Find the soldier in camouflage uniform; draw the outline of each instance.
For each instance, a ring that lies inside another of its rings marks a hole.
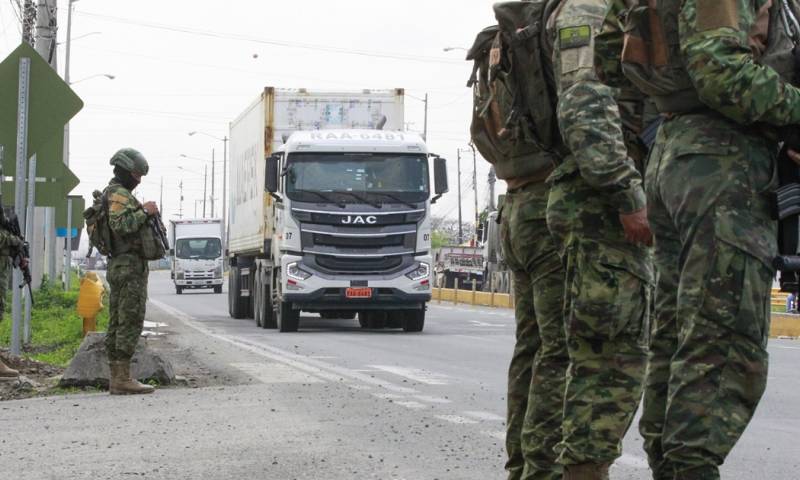
[[[13,255],[23,246],[23,240],[2,227],[2,222],[0,222],[0,320],[1,322],[5,311],[5,303],[7,288],[7,284],[10,276],[11,264],[9,260],[9,256]],[[13,379],[19,377],[19,372],[10,368],[0,358],[0,379]],[[24,268],[29,259],[22,259],[21,268]],[[0,205],[0,219],[5,220],[3,211]]]
[[[152,201],[142,205],[131,193],[149,169],[146,159],[136,150],[128,148],[116,152],[109,163],[114,166],[114,176],[105,190],[104,194],[108,200],[108,221],[112,236],[112,252],[108,259],[107,276],[110,287],[110,320],[106,338],[106,346],[111,371],[110,394],[144,394],[154,392],[153,387],[141,384],[130,376],[130,363],[143,328],[147,296],[148,264],[143,257],[139,231],[147,228],[147,217],[158,213],[157,205]]]
[[[608,25],[613,26],[618,17],[626,24],[609,29],[597,39],[598,70],[610,85],[623,80],[622,74],[654,99],[665,119],[648,162],[646,184],[656,248],[655,257],[659,275],[649,368],[640,427],[655,480],[719,480],[719,468],[748,424],[766,387],[768,362],[767,343],[773,270],[771,262],[776,253],[776,223],[771,219],[769,194],[776,186],[776,142],[768,126],[800,125],[800,90],[784,82],[775,71],[756,62],[765,50],[768,0],[705,0],[661,1],[649,9],[632,0],[615,0],[615,11],[609,10]]]
[[[564,332],[563,302],[564,272],[553,241],[547,229],[545,217],[549,188],[544,181],[545,175],[528,177],[506,176],[506,170],[501,167],[497,172],[499,178],[507,177],[508,190],[501,210],[501,240],[505,259],[513,275],[516,327],[516,342],[509,370],[507,435],[506,444],[509,457],[506,467],[509,480],[526,479],[560,479],[562,474],[553,449],[561,438],[562,407],[567,356]]]
[[[651,296],[654,280],[649,246],[651,240],[641,173],[637,169],[643,150],[636,137],[642,122],[643,96],[635,92],[613,90],[599,81],[593,70],[593,36],[601,28],[608,0],[563,0],[547,23],[558,95],[558,116],[560,131],[571,153],[549,178],[551,188],[547,209],[547,223],[566,268],[565,309],[569,365],[564,406],[563,439],[556,447],[566,480],[607,479],[609,465],[621,455],[621,441],[630,425],[640,400],[645,372]]]

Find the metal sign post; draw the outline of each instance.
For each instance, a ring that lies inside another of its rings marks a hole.
[[[34,220],[35,198],[36,168],[37,158],[35,153],[29,161],[28,179],[26,227],[24,233],[26,241],[32,246],[35,245],[34,238]],[[32,300],[29,289],[24,290],[25,304],[23,338],[23,343],[29,343],[31,338],[31,312]]]
[[[30,72],[31,59],[27,57],[21,57],[19,61],[18,96],[18,105],[16,151],[15,194],[15,212],[20,222],[20,231],[25,231],[27,225],[25,219],[26,212],[25,179],[27,156],[27,142]],[[22,313],[21,290],[18,286],[23,283],[22,272],[18,269],[14,269],[12,277],[12,315],[11,354],[19,356],[21,352],[21,337]]]
[[[72,240],[72,198],[67,198],[67,229],[65,238],[65,242],[64,275],[64,287],[65,291],[70,291],[71,273]]]

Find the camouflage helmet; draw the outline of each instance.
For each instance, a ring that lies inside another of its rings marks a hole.
[[[147,175],[149,168],[148,163],[143,155],[135,149],[129,148],[124,148],[117,151],[112,157],[109,163],[114,166],[118,166],[130,172],[135,172],[141,175]]]

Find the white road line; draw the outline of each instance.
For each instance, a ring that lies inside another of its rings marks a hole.
[[[335,356],[317,355],[313,355],[308,357],[311,358],[321,360],[329,360],[336,359],[340,358]]]
[[[179,319],[183,320],[186,325],[208,336],[233,345],[250,352],[293,367],[315,376],[335,382],[341,382],[346,379],[353,380],[368,385],[382,388],[391,392],[407,394],[415,394],[420,393],[415,389],[401,386],[393,383],[356,372],[351,369],[334,365],[323,361],[314,359],[274,347],[252,342],[243,337],[238,337],[215,333],[214,331],[194,321],[193,317],[163,302],[151,299],[151,303],[156,306]],[[350,381],[344,384],[349,385]]]
[[[506,326],[507,325],[501,324],[496,324],[478,321],[479,320],[470,320],[470,323],[475,326],[489,328],[502,328]]]
[[[398,400],[406,398],[406,396],[404,395],[395,394],[387,393],[372,393],[371,395],[377,398],[385,400]]]
[[[393,403],[410,409],[417,410],[421,410],[429,407],[421,403],[414,401],[394,401]]]
[[[444,379],[448,378],[444,375],[431,372],[420,369],[396,366],[376,365],[368,365],[368,367],[397,375],[422,384],[431,385],[448,385],[449,382]]]
[[[152,328],[159,328],[168,326],[168,324],[166,323],[158,322],[154,322],[145,320],[143,323],[143,328],[147,329]]]
[[[629,454],[623,453],[621,457],[617,459],[612,467],[616,465],[624,466],[638,469],[649,470],[649,465],[646,459]]]
[[[477,424],[479,421],[469,419],[461,416],[455,415],[435,415],[435,418],[456,424]]]
[[[432,396],[422,395],[414,395],[413,397],[424,402],[432,403],[437,404],[446,404],[451,403],[451,400],[444,398]]]
[[[489,412],[481,411],[464,411],[463,414],[467,416],[480,420],[489,421],[496,421],[503,422],[506,420],[505,417]]]
[[[773,347],[781,349],[800,350],[800,347],[781,346],[777,345],[773,345]]]
[[[308,384],[315,383],[323,383],[324,380],[280,363],[271,362],[269,363],[231,363],[230,365],[244,372],[254,378],[265,384],[290,383]]]
[[[504,431],[484,431],[480,433],[482,433],[496,439],[501,441],[505,441],[506,437],[506,432]]]

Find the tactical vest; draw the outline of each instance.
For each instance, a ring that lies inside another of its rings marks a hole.
[[[467,56],[474,64],[473,72],[467,86],[473,88],[473,115],[470,131],[473,143],[484,158],[494,165],[498,178],[503,179],[541,176],[542,180],[568,154],[557,125],[557,97],[552,63],[546,44],[546,21],[562,0],[532,0],[528,1],[508,1],[495,4],[494,9],[498,25],[484,29],[477,37]]]
[[[622,68],[627,78],[652,99],[661,113],[684,113],[707,108],[701,101],[685,67],[685,61],[680,50],[679,17],[684,0],[638,0],[626,13],[623,20],[625,35],[622,57]],[[794,64],[791,51],[794,45],[787,29],[789,20],[784,21],[783,0],[774,0],[769,12],[768,36],[762,48],[754,48],[757,62],[773,68],[787,81],[793,80]],[[794,12],[798,11],[798,0],[787,0]]]
[[[142,244],[141,237],[142,231],[148,228],[144,224],[140,230],[131,234],[122,235],[110,228],[111,236],[111,257],[119,256],[120,255],[130,253],[138,255],[142,255]],[[111,198],[111,185],[105,189],[103,194]],[[133,196],[131,201],[136,202],[137,206],[141,207],[138,201]]]

